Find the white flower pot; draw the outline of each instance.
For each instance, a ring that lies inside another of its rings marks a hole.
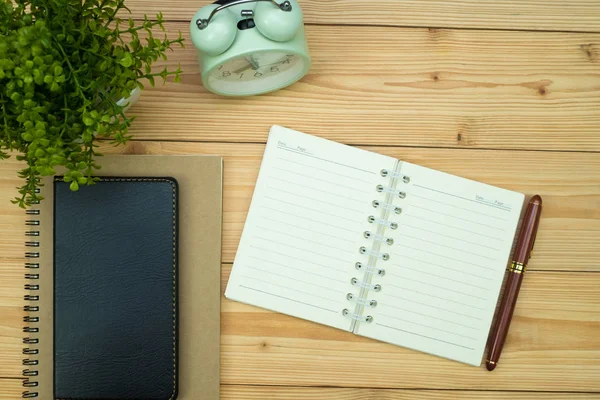
[[[131,93],[129,97],[127,98],[123,98],[118,101],[117,100],[117,105],[122,106],[126,104],[129,104],[125,107],[125,111],[126,111],[132,106],[137,103],[141,96],[141,89],[136,87]]]

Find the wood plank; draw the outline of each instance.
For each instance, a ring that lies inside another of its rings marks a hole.
[[[222,297],[221,327],[222,331],[221,374],[222,382],[228,384],[246,384],[320,386],[347,386],[393,388],[421,388],[499,390],[506,389],[509,382],[512,390],[600,391],[600,383],[596,378],[600,372],[600,337],[596,334],[600,326],[600,273],[567,273],[530,271],[525,280],[500,366],[492,375],[482,368],[475,368],[410,350],[381,343],[321,325],[228,300]],[[17,377],[20,372],[20,339],[2,334],[0,344],[4,350],[0,360],[0,376]],[[4,317],[0,322],[0,332],[18,332],[21,325],[20,297],[2,300]],[[20,277],[1,271],[0,289],[17,287]],[[222,266],[221,288],[223,292],[231,270],[231,263]],[[389,379],[390,371],[394,371],[394,376],[411,376],[410,380]]]
[[[600,31],[600,4],[593,0],[576,0],[567,2],[560,0],[547,0],[543,1],[529,0],[520,1],[512,0],[487,1],[467,0],[460,1],[444,0],[408,0],[400,2],[396,0],[367,1],[361,0],[332,1],[314,0],[300,0],[305,22],[311,24],[372,25],[464,28],[565,31]],[[127,6],[132,10],[134,18],[142,18],[144,14],[154,15],[161,10],[167,19],[172,20],[189,21],[200,7],[210,4],[213,0],[171,0],[167,3],[159,0],[128,0]]]
[[[309,26],[307,30],[313,63],[310,73],[297,84],[272,94],[254,97],[233,99],[213,95],[202,87],[195,51],[191,44],[170,54],[169,64],[174,68],[180,62],[184,71],[182,85],[170,84],[146,91],[132,113],[138,116],[131,133],[142,140],[265,142],[270,125],[277,124],[323,135],[329,139],[355,144],[473,148],[600,151],[600,34],[581,34],[424,29],[376,27]],[[168,34],[174,36],[180,29],[188,36],[186,23],[168,23]]]
[[[582,393],[558,393],[506,392],[462,391],[458,390],[443,391],[435,390],[398,390],[345,388],[309,387],[280,387],[272,386],[222,385],[221,390],[221,399],[226,400],[261,400],[265,399],[276,400],[320,400],[324,399],[333,400],[450,400],[458,399],[467,400],[485,399],[506,400],[557,400],[600,399],[600,394]]]
[[[22,382],[20,379],[16,379],[0,378],[0,400],[11,400],[20,399],[23,391]]]
[[[343,388],[298,387],[257,386],[243,385],[221,385],[221,400],[261,400],[265,399],[278,400],[320,400],[325,399],[334,400],[451,400],[459,398],[465,400],[485,399],[508,400],[576,400],[582,399],[591,400],[600,398],[599,394],[573,393],[542,393],[518,392],[449,391],[423,390],[398,390]],[[19,398],[23,390],[21,380],[15,379],[0,378],[0,400],[13,400]]]
[[[443,149],[384,147],[363,147],[366,149],[457,175],[528,194],[540,194],[544,200],[544,209],[540,230],[535,247],[535,254],[530,263],[531,269],[582,271],[600,271],[600,175],[600,153],[570,153]],[[221,154],[225,160],[224,187],[223,251],[223,261],[232,263],[248,210],[265,145],[253,144],[147,142],[131,142],[127,148],[114,148],[107,145],[102,148],[103,153],[118,152],[159,154]],[[5,200],[0,202],[0,213],[3,223],[0,228],[0,257],[22,257],[22,238],[19,233],[23,228],[24,217],[22,211]],[[16,184],[9,171],[18,169],[13,159],[0,164],[4,166],[1,176],[2,192],[9,193]]]

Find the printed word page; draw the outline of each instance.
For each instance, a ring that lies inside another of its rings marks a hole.
[[[350,330],[351,320],[341,314],[343,309],[354,309],[347,299],[347,293],[356,292],[350,281],[356,275],[355,264],[359,257],[359,247],[365,243],[364,233],[369,215],[373,213],[372,201],[377,198],[376,186],[381,180],[380,172],[383,168],[394,169],[395,159],[340,144],[280,127],[274,126],[271,130],[252,201],[225,295],[231,299],[346,330]]]
[[[385,235],[393,238],[393,244],[381,248],[389,254],[389,261],[378,261],[377,267],[385,269],[385,276],[376,278],[382,291],[369,293],[369,298],[377,301],[376,308],[366,308],[364,313],[374,316],[371,323],[361,323],[358,330],[361,335],[475,365],[480,365],[524,199],[523,195],[404,162],[401,166],[401,173],[411,178],[408,183],[399,182],[397,188],[406,193],[406,197],[395,196],[394,204],[402,208],[402,213],[389,217],[399,224],[396,230],[386,229]]]

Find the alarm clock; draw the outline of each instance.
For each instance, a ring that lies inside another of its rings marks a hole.
[[[309,71],[311,62],[304,30],[302,11],[296,0],[220,0],[198,10],[191,21],[190,27],[191,39],[197,50],[203,85],[212,92],[228,96],[245,96],[261,94],[274,91],[290,85],[303,77]]]

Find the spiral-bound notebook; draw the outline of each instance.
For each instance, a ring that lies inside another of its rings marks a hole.
[[[280,127],[274,125],[270,133],[251,205],[225,295],[231,299],[353,332],[360,335],[474,365],[480,365],[525,195],[423,167],[407,162]]]
[[[80,188],[78,193],[71,192],[66,182],[46,178],[40,192],[45,198],[41,204],[28,210],[27,273],[24,338],[24,397],[47,399],[105,399],[146,398],[170,400],[172,399],[219,399],[219,304],[222,159],[216,156],[102,156],[102,179],[94,186]]]

